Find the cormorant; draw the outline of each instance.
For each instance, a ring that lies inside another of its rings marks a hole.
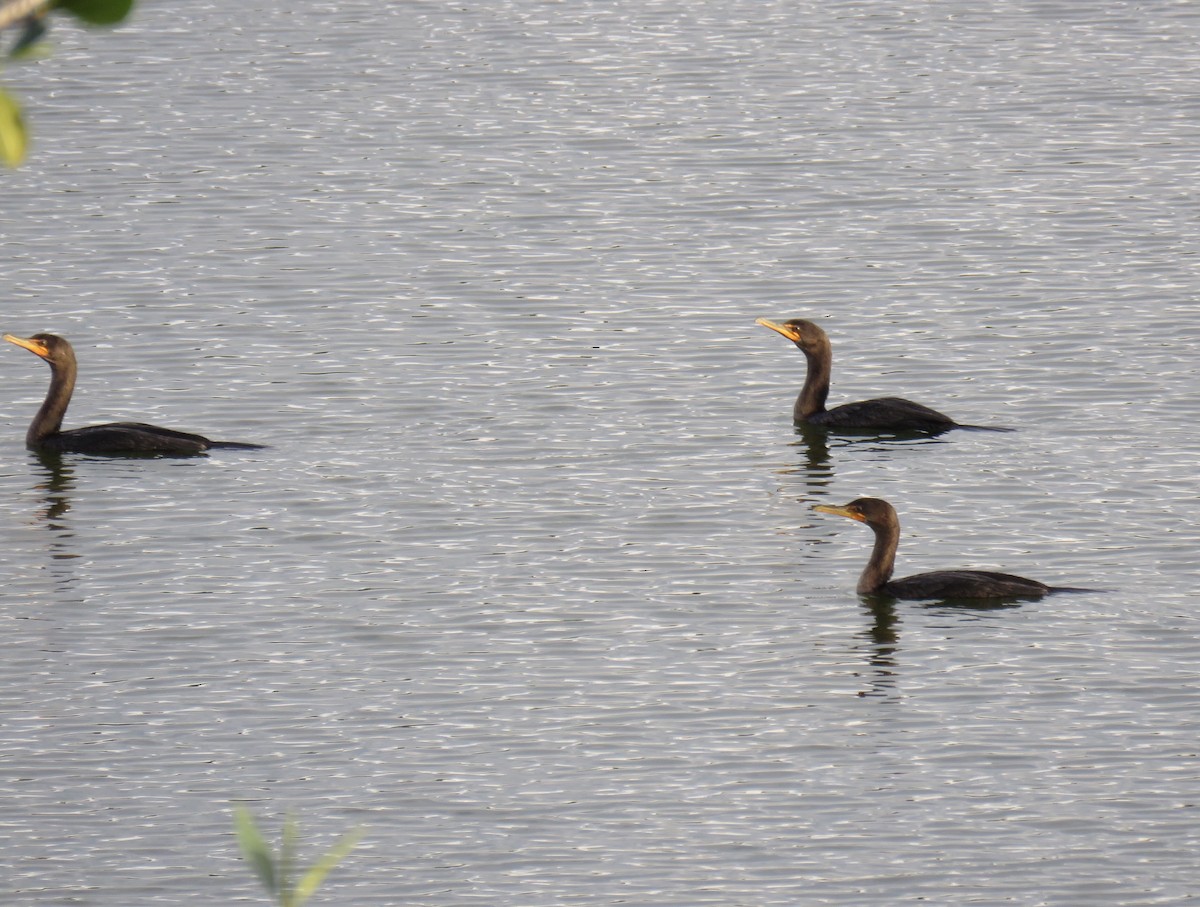
[[[882,595],[902,599],[992,599],[1040,597],[1053,592],[1072,592],[1097,591],[1067,587],[1052,587],[1037,581],[1005,573],[971,570],[947,570],[919,574],[895,580],[891,580],[900,532],[900,523],[894,507],[886,501],[878,498],[859,498],[843,506],[815,505],[815,511],[846,517],[866,524],[874,531],[875,541],[870,558],[858,581],[856,591],[863,595]]]
[[[40,333],[26,339],[5,333],[3,339],[30,351],[47,362],[51,370],[51,382],[45,399],[30,425],[26,435],[26,445],[30,450],[100,454],[156,454],[183,455],[198,454],[210,448],[260,449],[262,445],[238,442],[214,441],[199,435],[176,431],[142,423],[112,423],[62,431],[61,425],[72,396],[77,374],[77,365],[73,348],[66,339],[52,334]]]

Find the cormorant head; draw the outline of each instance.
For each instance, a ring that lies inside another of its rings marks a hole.
[[[810,321],[797,318],[781,323],[774,322],[764,318],[758,318],[756,323],[775,331],[796,344],[806,355],[828,347],[829,343],[828,337],[822,328]]]
[[[814,505],[814,510],[824,513],[846,517],[867,524],[872,527],[898,524],[898,517],[894,508],[886,501],[876,498],[859,498],[843,506],[828,505]]]
[[[51,366],[74,361],[74,352],[69,342],[63,338],[53,334],[45,333],[39,333],[27,338],[22,338],[9,334],[2,335],[4,340],[26,349],[48,362]]]

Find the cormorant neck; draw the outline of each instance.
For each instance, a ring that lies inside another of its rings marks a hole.
[[[860,594],[869,594],[879,591],[891,578],[894,568],[894,562],[899,539],[899,524],[869,524],[875,536],[874,546],[869,560],[859,579],[856,590]]]
[[[37,448],[46,437],[59,432],[74,389],[76,372],[73,362],[60,366],[50,362],[51,374],[51,382],[45,399],[30,425],[26,437],[26,445],[31,448]]]
[[[805,383],[795,403],[794,412],[795,421],[803,421],[815,414],[825,412],[830,383],[832,357],[831,348],[827,343],[812,351],[802,350],[807,360],[807,370]]]

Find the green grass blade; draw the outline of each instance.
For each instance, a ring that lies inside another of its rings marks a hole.
[[[363,836],[363,829],[359,828],[347,833],[315,864],[300,879],[295,889],[293,904],[297,907],[305,902],[317,889],[326,877],[356,845]]]
[[[285,817],[281,834],[280,850],[278,872],[279,889],[284,898],[284,903],[289,907],[295,903],[293,877],[300,837],[298,822],[290,811]]]
[[[273,899],[279,892],[278,881],[275,869],[275,859],[270,847],[258,829],[250,812],[245,807],[237,806],[234,811],[238,843],[244,858],[250,865]]]

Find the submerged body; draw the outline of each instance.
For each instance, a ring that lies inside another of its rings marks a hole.
[[[831,409],[805,415],[800,412],[799,400],[793,414],[794,421],[824,426],[833,429],[886,429],[899,431],[908,430],[939,432],[963,426],[944,414],[918,403],[900,397],[885,397],[843,404]]]
[[[947,570],[918,574],[888,582],[870,594],[880,594],[908,600],[953,599],[993,599],[1023,597],[1039,597],[1057,590],[1039,581],[1000,572],[969,570]]]
[[[780,324],[761,317],[756,323],[775,331],[793,342],[805,356],[807,364],[806,380],[794,406],[793,417],[795,422],[818,425],[833,429],[872,429],[896,431],[921,431],[935,433],[955,428],[974,428],[956,422],[951,417],[918,403],[900,397],[888,397],[844,404],[830,409],[826,408],[832,365],[831,343],[825,331],[812,322],[796,318]]]
[[[899,544],[900,524],[895,509],[885,500],[874,498],[860,498],[843,506],[817,505],[813,508],[819,512],[846,517],[866,524],[873,530],[875,541],[871,556],[859,579],[856,590],[859,594],[889,596],[900,599],[966,599],[975,600],[1040,597],[1052,592],[1089,591],[1067,587],[1053,587],[1035,580],[1000,572],[968,570],[935,571],[892,580],[895,556]]]
[[[51,369],[51,382],[46,398],[30,425],[26,435],[26,445],[30,450],[98,454],[153,454],[184,455],[199,454],[211,448],[260,449],[262,445],[211,440],[200,435],[177,431],[143,423],[111,423],[63,431],[61,426],[74,389],[77,373],[77,364],[73,349],[68,341],[56,335],[41,333],[28,338],[21,338],[8,334],[3,335],[3,339],[32,352],[47,362]]]

